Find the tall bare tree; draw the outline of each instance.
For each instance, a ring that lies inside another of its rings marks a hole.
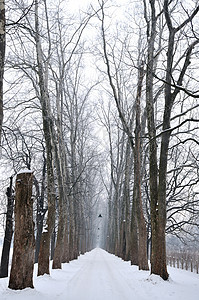
[[[144,75],[144,63],[140,61],[140,65],[138,68],[138,83],[136,99],[136,115],[135,138],[134,161],[134,179],[135,183],[136,213],[138,222],[139,238],[138,249],[139,257],[138,255],[139,261],[139,268],[143,270],[149,270],[148,264],[147,249],[147,236],[146,225],[142,205],[141,182],[142,178],[141,173],[141,120],[141,100],[142,90]]]
[[[1,137],[3,118],[3,80],[4,70],[5,52],[5,47],[6,43],[5,38],[6,37],[5,30],[5,0],[1,0],[0,3],[0,145],[1,143]]]
[[[44,69],[43,54],[41,44],[40,34],[39,11],[39,2],[36,0],[35,3],[35,37],[37,57],[38,72],[40,93],[40,101],[42,109],[43,126],[46,148],[47,182],[48,206],[48,216],[46,225],[45,230],[42,234],[40,245],[40,248],[38,264],[38,275],[42,275],[45,273],[49,274],[50,243],[54,227],[55,219],[55,180],[54,176],[53,155],[54,151],[53,146],[53,122],[49,104],[50,103],[48,89],[48,80],[47,82],[48,69]]]
[[[155,51],[155,43],[156,39],[158,14],[156,12],[156,1],[150,1],[150,23],[145,14],[145,18],[148,26],[148,54],[146,78],[146,90],[147,112],[150,153],[150,184],[151,206],[152,249],[151,266],[151,272],[159,275],[164,279],[168,278],[166,263],[166,247],[165,238],[166,216],[166,185],[168,158],[169,143],[172,131],[170,123],[173,106],[176,100],[189,65],[192,52],[198,41],[197,39],[190,43],[181,59],[176,62],[174,59],[177,47],[176,36],[188,23],[190,23],[199,11],[198,5],[187,18],[181,24],[176,27],[172,26],[172,8],[169,12],[169,1],[164,1],[163,10],[159,13],[159,17],[164,11],[164,13],[169,34],[168,40],[167,53],[166,77],[165,81],[165,101],[162,126],[160,155],[159,160],[159,173],[158,171],[157,142],[154,103],[154,85]],[[176,85],[172,89],[172,82],[174,79],[174,71],[177,75]],[[183,60],[180,71],[176,72],[177,65]],[[146,2],[144,1],[145,10],[146,8]]]

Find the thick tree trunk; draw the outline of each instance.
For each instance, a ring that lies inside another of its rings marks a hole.
[[[7,189],[7,193],[6,193],[8,201],[7,204],[6,223],[5,235],[3,245],[1,260],[0,273],[0,278],[8,277],[8,271],[9,259],[10,249],[13,233],[13,216],[14,198],[12,184],[13,179],[14,178],[10,177],[10,185]]]
[[[33,288],[33,279],[34,257],[34,249],[35,243],[34,234],[33,211],[32,191],[33,173],[24,171],[24,173],[20,173],[17,175],[16,184],[15,212],[15,222],[14,245],[12,263],[9,284],[9,288],[17,290],[18,289],[24,289],[28,287]]]
[[[5,2],[4,0],[0,0],[0,145],[1,143],[1,137],[3,118],[3,82],[4,70],[5,52],[5,47],[6,43],[5,38]]]

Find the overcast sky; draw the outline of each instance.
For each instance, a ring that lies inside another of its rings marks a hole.
[[[96,3],[96,0],[69,0],[68,3],[69,3],[69,7],[75,10],[82,9],[86,8],[91,2]]]

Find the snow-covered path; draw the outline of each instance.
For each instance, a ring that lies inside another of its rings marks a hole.
[[[20,291],[13,291],[7,288],[8,284],[8,278],[4,279],[0,279],[0,300],[30,300],[96,300],[172,300],[197,300],[199,293],[199,275],[185,271],[172,268],[169,268],[170,280],[165,282],[158,276],[152,275],[147,271],[139,271],[136,266],[131,266],[129,262],[125,262],[116,256],[112,255],[101,249],[97,248],[81,256],[77,260],[73,260],[68,264],[63,264],[62,270],[51,270],[51,276],[47,275],[36,277],[37,265],[35,265],[34,276],[34,289],[27,289]]]
[[[126,266],[126,264],[124,268],[124,262],[123,262],[117,258],[114,260],[114,256],[110,255],[106,252],[100,249],[95,249],[91,254],[88,259],[84,268],[79,271],[71,280],[68,285],[68,299],[74,300],[78,299],[81,294],[81,300],[96,300],[101,299],[128,300],[130,295],[134,295],[135,299],[140,299],[137,294],[135,298],[135,289],[133,288],[133,284],[128,284],[122,274]]]

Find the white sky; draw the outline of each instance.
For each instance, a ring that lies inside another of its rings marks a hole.
[[[83,9],[83,10],[86,9],[91,3],[94,6],[99,6],[98,1],[99,0],[68,0],[68,4],[70,9],[76,10]],[[120,6],[121,6],[127,3],[128,0],[110,0],[109,3],[114,4]]]
[[[97,2],[97,0],[69,0],[68,3],[70,8],[76,10],[86,8],[90,3],[94,3],[93,4]]]

